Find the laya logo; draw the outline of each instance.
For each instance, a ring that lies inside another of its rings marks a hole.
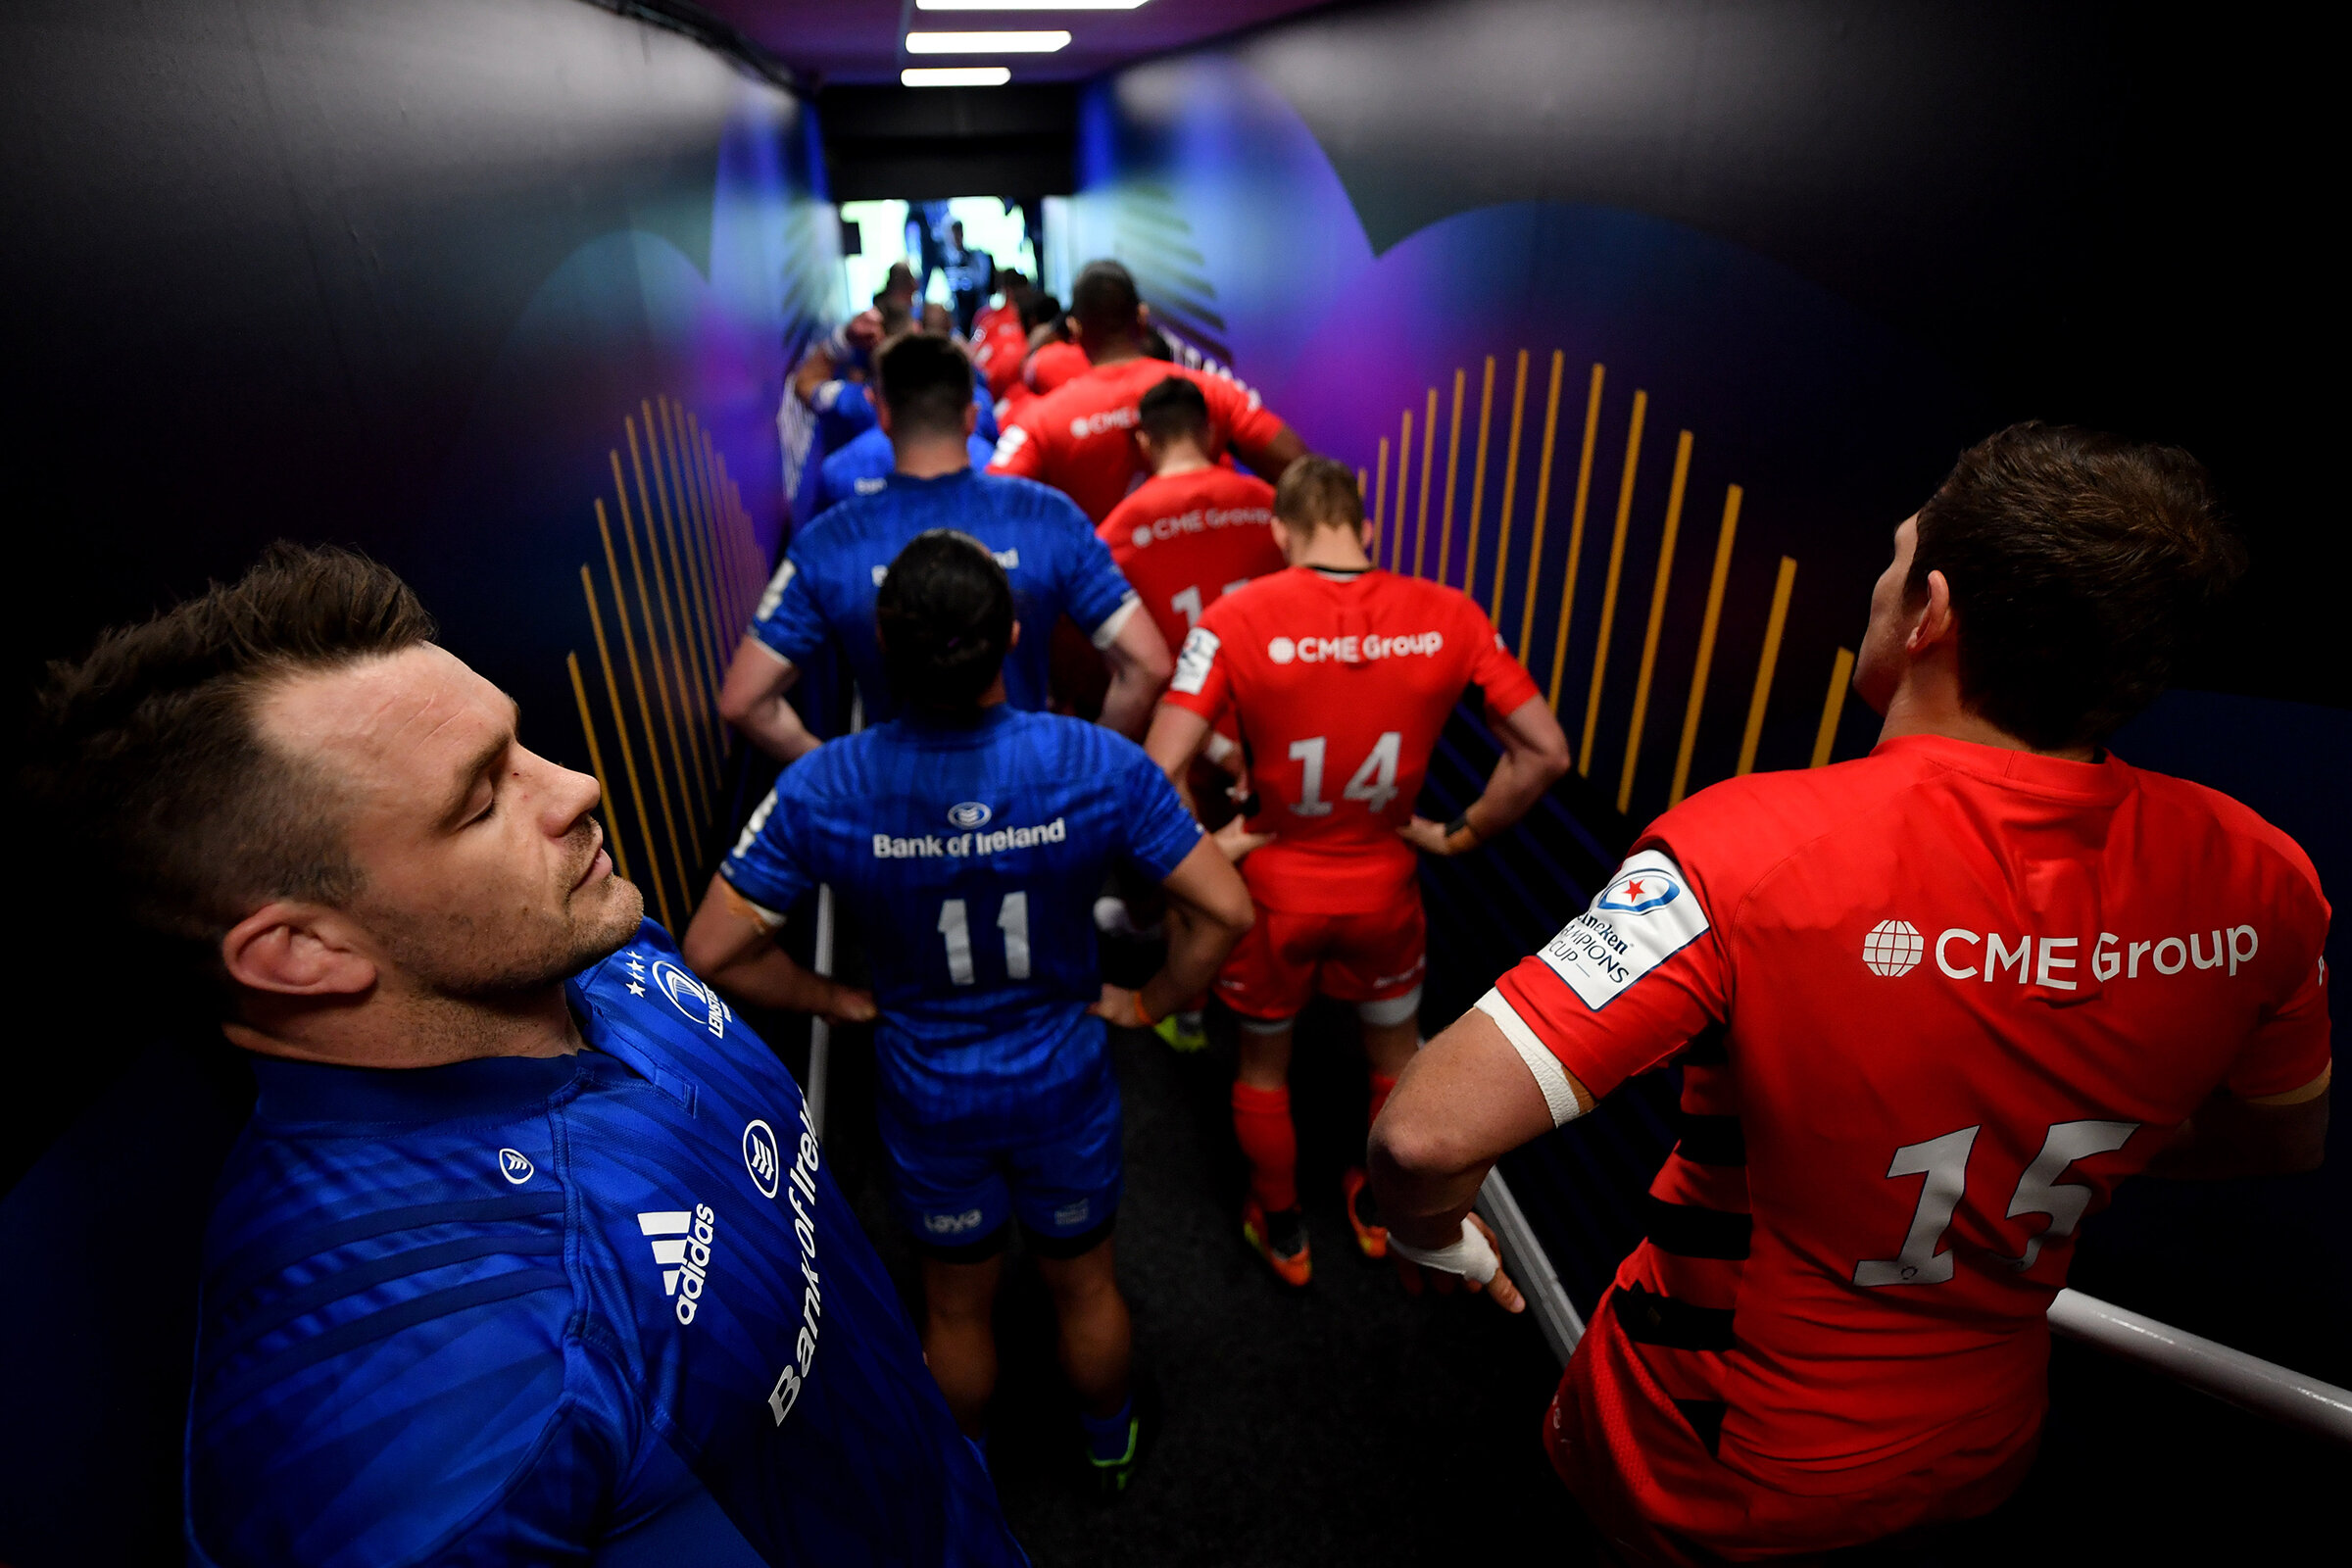
[[[502,1148],[499,1152],[499,1166],[502,1176],[513,1185],[520,1186],[530,1181],[535,1174],[535,1168],[531,1160],[519,1152],[511,1148]]]
[[[991,820],[994,811],[988,805],[978,802],[963,802],[951,807],[946,814],[950,824],[960,829],[973,829],[984,825]]]
[[[983,1220],[983,1212],[976,1207],[959,1213],[936,1213],[923,1215],[923,1225],[931,1234],[946,1236],[962,1234],[977,1228]]]
[[[677,1009],[688,1018],[707,1027],[713,1037],[722,1038],[730,1011],[713,988],[707,987],[690,974],[664,960],[657,959],[652,968],[654,981]]]
[[[762,1196],[772,1200],[776,1197],[782,1168],[775,1135],[769,1124],[762,1119],[756,1119],[747,1124],[742,1137],[742,1151],[747,1169]]]
[[[1587,910],[1574,917],[1539,955],[1590,1008],[1597,1010],[1707,930],[1709,922],[1697,897],[1689,895],[1678,866],[1663,853],[1648,850],[1628,858]]]
[[[1085,1224],[1091,1216],[1091,1199],[1082,1199],[1056,1209],[1052,1217],[1056,1225],[1067,1227]]]
[[[662,1269],[665,1295],[675,1298],[674,1314],[682,1325],[692,1324],[706,1288],[711,1256],[714,1212],[707,1203],[692,1210],[639,1212],[636,1217],[643,1235],[650,1240],[654,1261]]]
[[[1666,870],[1652,868],[1621,876],[1604,890],[1594,903],[1597,909],[1635,914],[1647,914],[1670,904],[1683,895],[1684,890],[1678,879]]]

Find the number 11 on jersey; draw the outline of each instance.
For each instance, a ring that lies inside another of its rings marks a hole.
[[[1026,980],[1032,975],[1026,892],[1016,891],[1004,895],[995,922],[1004,935],[1006,977],[1015,980]],[[937,928],[944,938],[951,981],[956,986],[970,986],[976,982],[966,904],[961,898],[943,901]]]

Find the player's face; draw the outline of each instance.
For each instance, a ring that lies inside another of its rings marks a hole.
[[[1903,521],[1895,531],[1892,560],[1874,587],[1869,621],[1856,662],[1852,686],[1875,712],[1884,714],[1908,663],[1906,643],[1920,607],[1909,600],[1908,583],[1917,538],[1916,515]]]
[[[260,716],[266,735],[296,755],[318,759],[347,811],[347,846],[366,882],[346,912],[382,948],[379,956],[423,990],[450,997],[487,997],[544,987],[627,941],[642,915],[642,895],[615,874],[591,812],[600,800],[596,780],[556,765],[519,745],[514,703],[447,651],[429,644],[342,670],[297,679],[265,700]]]

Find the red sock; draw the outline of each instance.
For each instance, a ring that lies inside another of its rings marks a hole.
[[[1250,1195],[1269,1212],[1297,1207],[1296,1180],[1297,1139],[1291,1116],[1290,1095],[1287,1087],[1267,1090],[1237,1081],[1231,1096],[1236,1136],[1250,1167]]]
[[[1370,1094],[1369,1099],[1368,1122],[1376,1121],[1396,1084],[1396,1078],[1372,1069],[1369,1073]]]

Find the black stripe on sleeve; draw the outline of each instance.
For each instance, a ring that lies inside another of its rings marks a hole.
[[[1752,1222],[1749,1215],[1664,1200],[1648,1196],[1643,1202],[1647,1239],[1660,1250],[1679,1256],[1742,1261],[1749,1256]]]

